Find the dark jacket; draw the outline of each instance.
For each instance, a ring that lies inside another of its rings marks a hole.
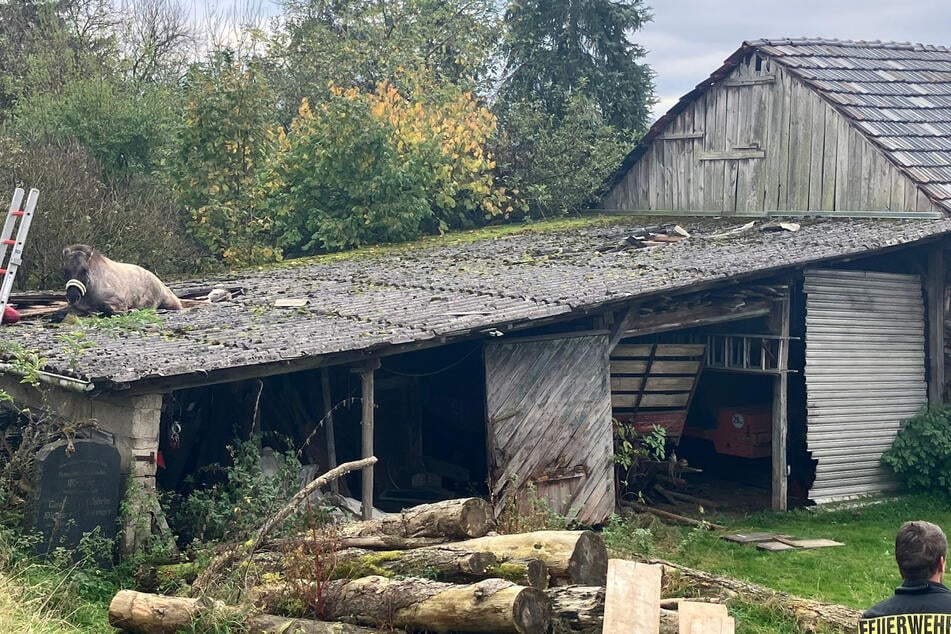
[[[951,634],[951,591],[942,584],[925,580],[907,581],[897,588],[894,595],[870,608],[863,614],[857,629],[859,634],[884,634],[900,632],[904,634]]]

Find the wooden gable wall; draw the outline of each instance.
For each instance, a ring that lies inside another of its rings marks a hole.
[[[604,202],[605,209],[726,212],[794,210],[811,211],[939,211],[918,188],[840,114],[810,88],[770,60],[754,53],[740,62],[733,72],[694,100],[652,140],[645,153],[611,190]]]

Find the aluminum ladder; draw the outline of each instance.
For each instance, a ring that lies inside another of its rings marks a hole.
[[[13,286],[16,273],[21,262],[22,253],[30,226],[39,194],[38,189],[31,189],[27,198],[26,205],[21,208],[24,196],[24,190],[16,187],[0,237],[0,274],[2,278],[0,285],[0,317],[4,314]]]

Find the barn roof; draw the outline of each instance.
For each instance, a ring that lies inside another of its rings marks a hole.
[[[269,374],[358,359],[360,355],[386,353],[488,335],[491,328],[504,332],[551,320],[567,320],[622,305],[624,301],[688,292],[729,280],[759,278],[787,267],[878,252],[951,232],[951,219],[800,219],[799,231],[764,231],[770,221],[724,218],[663,219],[646,217],[601,219],[551,230],[532,229],[469,241],[444,239],[421,245],[365,250],[344,259],[289,262],[284,266],[201,281],[244,290],[234,300],[162,314],[162,325],[148,325],[141,331],[91,328],[33,320],[2,328],[3,340],[39,353],[46,371],[94,383],[97,389],[115,389],[135,384],[138,389],[167,389],[189,383],[225,380],[238,369]],[[632,238],[651,226],[673,227],[675,222],[691,236],[654,247]]]
[[[725,61],[724,65],[684,97],[652,126],[642,141],[626,159],[617,176],[623,175],[646,150],[646,146],[681,112],[707,90],[729,74],[744,58],[755,52],[768,57],[814,90],[877,147],[935,203],[951,212],[951,49],[946,47],[907,43],[818,39],[764,39],[746,42]]]

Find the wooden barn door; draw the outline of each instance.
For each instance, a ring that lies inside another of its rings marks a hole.
[[[524,504],[529,492],[547,501],[553,511],[576,519],[587,526],[603,522],[614,510],[613,434],[606,334],[563,336],[488,343],[484,349],[491,491],[497,501],[497,513],[511,503]]]

